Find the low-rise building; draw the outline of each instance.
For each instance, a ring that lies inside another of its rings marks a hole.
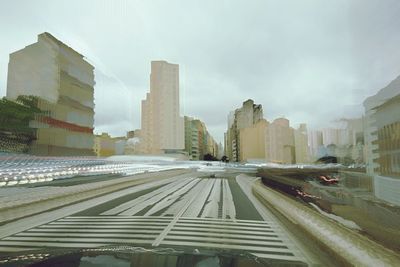
[[[106,157],[110,156],[115,155],[115,141],[110,135],[106,133],[103,133],[99,135],[95,135],[94,141],[94,145],[93,149],[95,153],[98,157]]]

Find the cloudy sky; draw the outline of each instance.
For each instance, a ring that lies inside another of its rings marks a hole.
[[[244,100],[251,98],[263,106],[265,118],[269,120],[284,116],[296,127],[298,123],[307,122],[310,128],[325,127],[337,118],[361,116],[362,112],[362,101],[386,85],[400,74],[400,0],[340,0],[244,1],[221,0],[183,1],[167,0],[163,1],[97,0],[54,0],[42,1],[2,0],[0,6],[0,95],[4,96],[6,91],[8,58],[10,53],[35,42],[39,33],[46,31],[86,56],[96,69],[95,101],[96,105],[95,132],[109,132],[113,135],[123,135],[126,131],[140,127],[140,101],[144,98],[149,86],[150,60],[163,60],[180,64],[181,114],[201,118],[217,140],[222,142],[228,113],[241,105]]]

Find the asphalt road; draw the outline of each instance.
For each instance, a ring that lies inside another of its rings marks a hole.
[[[305,259],[275,218],[266,211],[260,214],[261,205],[253,198],[249,198],[250,190],[244,188],[247,181],[238,182],[235,174],[220,173],[215,178],[205,173],[194,172],[187,174],[139,185],[93,199],[20,220],[0,228],[0,253],[45,248],[86,248],[120,244],[149,247],[181,247],[197,249],[210,249],[226,251],[246,252],[271,261],[282,261],[302,265]],[[72,185],[84,180],[76,179]],[[13,230],[7,234],[8,228]]]

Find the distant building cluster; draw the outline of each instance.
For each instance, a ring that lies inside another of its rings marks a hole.
[[[355,119],[342,119],[336,122],[338,124],[337,128],[325,128],[321,130],[313,130],[309,131],[308,139],[309,147],[308,151],[312,162],[325,157],[336,157],[339,163],[342,163],[347,165],[352,164],[363,164],[365,160],[364,131],[364,123],[363,118],[357,118]]]
[[[217,143],[201,120],[180,114],[179,87],[179,65],[161,61],[151,61],[150,85],[149,91],[141,104],[141,129],[127,132],[126,136],[112,137],[107,133],[94,134],[94,67],[86,61],[82,55],[47,32],[38,35],[38,41],[11,54],[8,67],[7,94],[0,103],[3,107],[0,129],[0,145],[8,151],[25,152],[37,155],[65,156],[70,155],[89,155],[104,157],[112,155],[133,154],[171,155],[186,159],[196,160],[225,158],[232,162],[269,162],[283,164],[325,162],[338,162],[346,165],[365,166],[369,175],[382,178],[387,183],[376,184],[377,188],[389,187],[386,191],[398,188],[391,183],[391,179],[400,177],[400,76],[375,95],[364,100],[365,115],[360,118],[347,119],[343,118],[335,122],[331,128],[317,129],[308,129],[304,122],[296,128],[291,127],[289,120],[285,118],[279,118],[269,121],[264,118],[262,106],[250,99],[243,102],[242,106],[229,113],[227,120],[227,130],[224,136],[224,145]]]
[[[263,113],[262,106],[254,104],[253,100],[249,99],[243,103],[242,107],[230,112],[228,116],[228,129],[225,135],[225,154],[231,161],[238,162],[269,162],[285,164],[290,164],[298,162],[304,163],[308,162],[307,145],[307,132],[306,125],[302,124],[298,130],[291,128],[289,124],[289,120],[282,118],[275,119],[273,122],[269,122],[263,118]]]
[[[6,151],[48,156],[74,156],[79,155],[105,157],[113,155],[132,154],[170,155],[186,159],[203,160],[205,156],[215,159],[220,156],[222,149],[208,132],[204,122],[192,119],[186,121],[180,114],[179,91],[179,65],[161,61],[151,61],[150,90],[142,102],[141,113],[141,129],[127,132],[127,136],[111,137],[108,133],[94,134],[94,67],[85,60],[83,56],[50,34],[46,32],[39,35],[37,42],[11,54],[8,69],[7,94],[0,104],[8,111],[14,111],[15,115],[4,114],[2,119],[3,124],[0,128],[0,144]]]
[[[220,147],[214,139],[209,133],[206,127],[205,123],[200,120],[185,116],[184,120],[185,130],[185,152],[189,155],[189,159],[194,160],[203,160],[207,154],[209,158],[210,156],[214,158],[220,158],[219,151]]]

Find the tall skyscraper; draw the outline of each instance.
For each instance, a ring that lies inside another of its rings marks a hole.
[[[94,67],[85,60],[84,56],[46,32],[39,35],[37,42],[11,54],[8,67],[7,94],[8,99],[15,100],[19,96],[28,95],[37,97],[37,107],[43,111],[30,125],[36,129],[36,138],[29,151],[34,154],[45,155],[94,155],[93,149],[94,141],[93,131],[94,123]]]
[[[142,102],[142,138],[141,151],[146,154],[160,154],[181,152],[184,148],[184,119],[180,116],[179,93],[179,64],[171,64],[165,61],[151,61],[150,87],[150,91]]]

